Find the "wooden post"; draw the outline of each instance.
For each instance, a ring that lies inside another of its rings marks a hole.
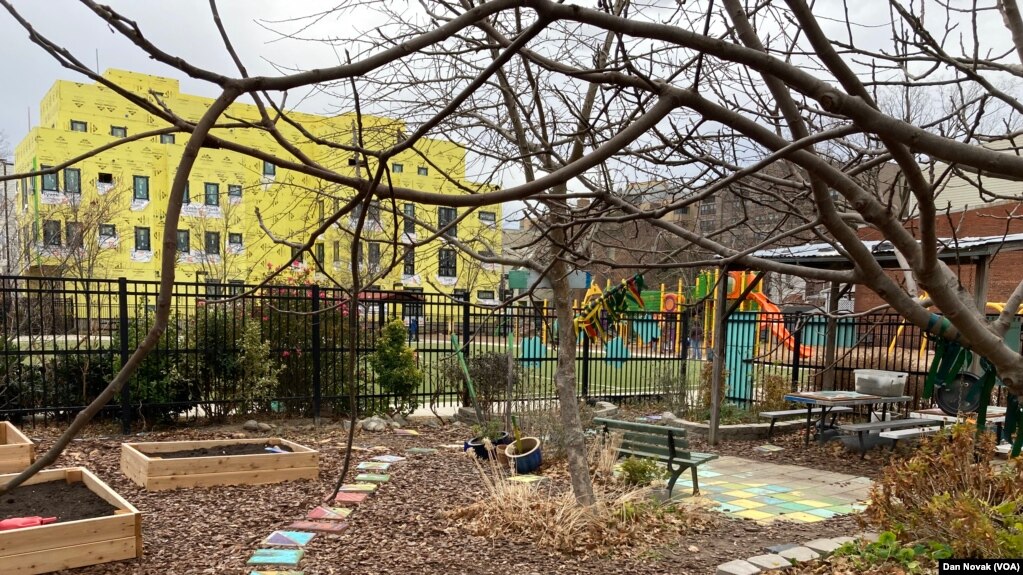
[[[827,367],[823,375],[823,390],[835,390],[836,371],[835,366],[837,350],[837,339],[838,321],[835,315],[838,310],[838,301],[840,298],[840,284],[836,282],[831,282],[830,286],[828,306],[828,313],[829,315],[827,320],[825,350],[825,364]]]

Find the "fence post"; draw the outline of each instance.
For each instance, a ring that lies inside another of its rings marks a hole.
[[[317,285],[312,285],[312,300],[311,304],[312,312],[312,321],[311,328],[312,332],[313,376],[313,392],[312,405],[314,424],[319,426],[321,415],[322,385],[321,376],[321,320],[319,312],[320,308],[320,287]]]
[[[129,339],[127,285],[126,277],[119,277],[118,282],[119,331],[121,364],[122,368],[128,362],[129,354]],[[126,435],[130,434],[132,420],[131,405],[130,380],[123,385],[121,392],[121,402],[122,406],[121,415],[122,433]]]
[[[467,360],[470,354],[469,352],[470,326],[470,318],[471,310],[469,301],[470,296],[467,290],[466,292],[462,294],[463,302],[462,306],[463,310],[462,325],[462,331],[463,353]]]
[[[588,399],[590,394],[590,383],[589,379],[590,373],[590,339],[585,330],[582,330],[583,338],[582,361],[581,375],[582,383],[582,396],[584,399]]]
[[[802,318],[798,316],[796,325],[792,332],[793,346],[793,358],[791,372],[791,391],[795,393],[799,391],[799,373],[801,361],[801,344]]]

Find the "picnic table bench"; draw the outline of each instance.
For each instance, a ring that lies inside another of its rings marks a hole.
[[[875,421],[860,423],[838,425],[837,429],[842,432],[849,433],[856,433],[858,437],[860,455],[863,460],[867,449],[864,442],[864,436],[874,431],[896,430],[900,430],[929,427],[934,425],[934,421],[925,419],[910,418],[908,419],[902,419]]]
[[[770,424],[768,436],[769,440],[772,437],[775,424],[778,419],[790,416],[806,416],[806,409],[802,408],[797,409],[783,410],[762,412],[758,415],[762,418],[766,418],[770,419]],[[839,413],[849,412],[853,411],[851,407],[843,406],[839,406],[828,410],[832,417],[832,421],[831,425],[834,426],[836,418]]]
[[[617,451],[619,455],[628,455],[655,460],[666,464],[670,475],[668,486],[669,499],[674,486],[681,473],[687,469],[691,470],[694,496],[699,494],[697,466],[717,458],[715,454],[693,452],[688,450],[687,431],[682,428],[646,424],[603,418],[595,418],[593,422],[601,427],[602,435],[605,439],[613,431],[623,431],[622,442]]]
[[[943,422],[934,422],[929,426],[896,430],[884,431],[880,432],[879,436],[892,441],[892,450],[894,451],[898,441],[902,439],[907,439],[921,437],[935,434],[943,429]]]

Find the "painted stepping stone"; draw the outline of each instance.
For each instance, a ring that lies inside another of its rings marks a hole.
[[[407,458],[394,455],[381,455],[370,458],[373,460],[381,462],[390,463],[394,463],[407,460],[405,459]]]
[[[294,529],[299,529],[324,533],[339,533],[346,529],[348,525],[345,521],[297,521],[288,526]]]
[[[445,449],[460,450],[465,450],[465,446],[461,444],[444,444],[440,445],[440,447]]]
[[[291,570],[287,571],[271,570],[273,571],[251,571],[249,575],[306,575],[301,571],[295,571]]]
[[[306,518],[310,520],[342,520],[352,513],[352,509],[341,507],[331,507],[320,505],[308,512]]]
[[[274,565],[297,566],[304,555],[304,550],[298,549],[258,549],[246,563],[250,565]]]
[[[355,478],[356,481],[364,482],[381,483],[389,481],[389,474],[382,474],[364,473],[362,474],[358,474]]]
[[[288,531],[278,530],[270,534],[267,538],[262,541],[262,545],[271,545],[289,547],[302,547],[309,543],[315,536],[315,533],[309,533],[297,531]]]
[[[357,505],[363,502],[368,497],[369,493],[351,493],[341,492],[335,497],[334,502],[340,504]]]
[[[416,436],[420,435],[418,431],[410,429],[399,428],[394,430],[394,435],[412,436]]]
[[[532,483],[540,481],[546,479],[546,477],[529,474],[524,474],[522,475],[515,475],[508,477],[508,481],[512,481],[524,483]]]
[[[357,467],[358,470],[365,470],[386,471],[390,467],[390,463],[374,461],[360,462]]]
[[[416,447],[412,448],[406,449],[406,453],[413,454],[433,454],[437,452],[437,449],[431,448],[425,448]]]
[[[371,493],[377,490],[378,485],[371,483],[357,483],[355,484],[345,484],[340,489],[341,492],[352,493]]]

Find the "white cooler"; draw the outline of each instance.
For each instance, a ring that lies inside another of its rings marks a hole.
[[[870,369],[854,369],[855,379],[855,391],[860,393],[888,397],[903,396],[908,377],[907,373]]]

